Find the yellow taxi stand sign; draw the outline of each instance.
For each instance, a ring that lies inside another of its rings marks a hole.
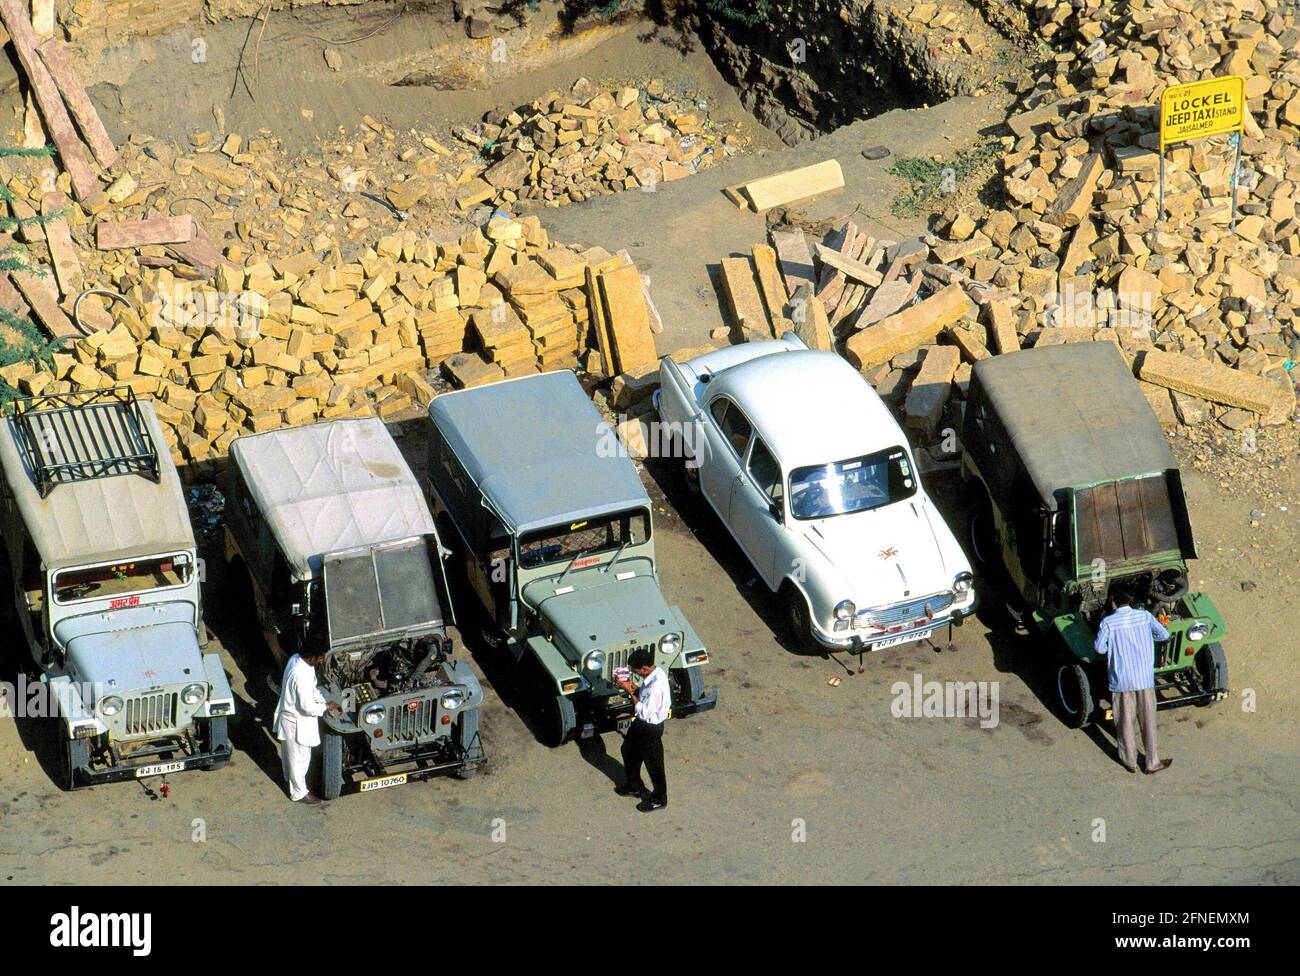
[[[1224,133],[1235,133],[1235,157],[1232,178],[1232,205],[1231,228],[1235,229],[1237,202],[1237,186],[1245,118],[1245,81],[1239,75],[1169,86],[1163,91],[1159,105],[1160,127],[1160,174],[1159,213],[1163,218],[1165,148],[1170,145]]]

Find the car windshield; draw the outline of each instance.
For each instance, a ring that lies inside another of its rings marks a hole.
[[[906,451],[900,446],[830,464],[797,468],[790,475],[790,510],[796,519],[816,519],[870,510],[905,499],[916,493],[916,481]]]
[[[639,545],[650,538],[650,515],[645,509],[639,509],[613,515],[578,521],[528,534],[521,539],[519,546],[519,562],[522,569],[531,569],[550,564],[574,562],[574,569],[597,562],[600,554],[629,545]]]
[[[421,541],[404,546],[327,556],[325,560],[326,605],[331,640],[338,641],[439,623],[443,618],[435,587],[435,580],[426,545]]]
[[[182,585],[189,582],[194,564],[188,552],[61,571],[54,576],[53,586],[56,603],[64,604],[87,600],[113,599],[115,605],[129,606],[138,603],[138,594],[145,591]]]

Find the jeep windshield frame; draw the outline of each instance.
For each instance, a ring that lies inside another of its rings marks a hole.
[[[524,571],[532,571],[549,567],[564,572],[596,564],[604,554],[622,551],[648,543],[652,534],[652,519],[648,508],[638,507],[592,518],[579,520],[525,533],[519,537],[516,546],[516,557],[519,568]]]
[[[427,540],[421,536],[404,541],[325,554],[322,558],[324,607],[323,611],[330,647],[347,646],[437,630],[445,625],[445,615],[438,591],[437,580]]]
[[[902,501],[915,495],[919,489],[919,481],[907,451],[901,444],[864,455],[825,464],[799,467],[790,472],[787,496],[789,513],[797,520],[808,521],[869,511]],[[807,495],[820,483],[823,496],[823,504],[812,508],[813,496]],[[854,485],[871,490],[853,498],[842,489]],[[882,493],[878,500],[872,499],[871,493]]]
[[[136,605],[142,595],[181,589],[189,585],[193,579],[196,561],[192,553],[181,551],[59,569],[50,574],[49,587],[55,606],[68,606],[105,600],[127,602],[121,605]],[[74,593],[84,587],[85,593]]]

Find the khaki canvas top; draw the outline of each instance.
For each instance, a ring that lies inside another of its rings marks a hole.
[[[435,534],[435,526],[418,482],[385,425],[378,417],[336,420],[244,436],[231,443],[230,460],[238,466],[253,501],[270,528],[296,577],[309,580],[321,571],[323,555],[349,549],[379,545]]]
[[[15,416],[6,415],[0,435],[0,461],[8,491],[13,497],[42,564],[48,570],[138,558],[149,555],[194,551],[195,543],[182,485],[151,403],[139,399],[134,413],[109,409],[85,408],[56,410],[34,409],[29,417],[38,427],[56,417],[74,431],[81,448],[92,453],[111,454],[110,440],[138,438],[134,417],[142,419],[157,455],[158,482],[133,471],[114,473],[111,464],[101,476],[55,484],[43,498]]]
[[[1177,463],[1153,410],[1117,347],[1108,341],[1032,348],[978,361],[972,370],[970,404],[987,403],[999,420],[1043,503],[1053,511],[1062,503],[1065,490],[1177,469]]]

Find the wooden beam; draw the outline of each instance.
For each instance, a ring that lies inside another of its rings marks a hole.
[[[99,190],[100,185],[57,88],[44,63],[37,53],[38,41],[23,0],[0,0],[0,17],[9,33],[12,43],[44,118],[47,129],[57,149],[65,170],[70,174],[75,195],[82,201]]]
[[[51,38],[40,45],[39,53],[71,113],[100,166],[106,169],[112,166],[117,158],[117,151],[110,136],[79,78],[64,45],[56,38]]]

